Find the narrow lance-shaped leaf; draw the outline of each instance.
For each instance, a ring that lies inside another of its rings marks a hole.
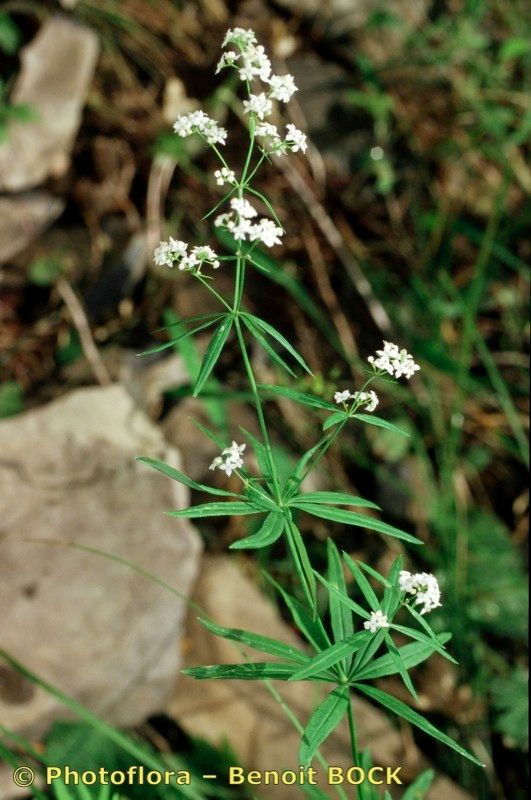
[[[374,660],[358,667],[354,664],[352,675],[353,679],[360,680],[374,680],[378,678],[390,676],[396,673],[396,665],[394,660],[390,654],[386,654]],[[399,648],[400,656],[405,667],[409,670],[422,663],[430,657],[436,651],[434,646],[419,642],[413,642]],[[440,640],[443,645],[451,638],[449,634],[440,634]]]
[[[357,565],[348,554],[345,554],[344,558],[347,565],[353,575],[365,599],[373,611],[377,611],[380,610],[380,603],[375,593],[362,572]]]
[[[297,628],[313,647],[317,651],[327,648],[331,643],[327,633],[318,615],[315,619],[303,604],[284,590],[267,572],[262,572],[267,581],[279,592],[291,614],[294,623]]]
[[[392,432],[403,436],[410,437],[410,434],[397,426],[380,417],[369,414],[358,413],[352,415],[352,418],[373,426],[380,427]]]
[[[317,572],[315,572],[316,578],[327,588],[329,592],[334,593],[341,602],[359,616],[367,620],[370,618],[370,614],[349,597],[340,592],[337,588]]]
[[[198,395],[206,382],[216,363],[220,355],[224,345],[229,335],[233,321],[233,316],[229,313],[219,325],[213,335],[206,352],[194,387],[193,395],[194,397]]]
[[[397,528],[386,523],[371,517],[342,509],[330,508],[321,505],[301,502],[297,499],[292,501],[292,505],[303,510],[312,515],[337,522],[376,531],[385,535],[415,544],[423,544],[419,539]]]
[[[242,318],[243,322],[252,335],[259,343],[275,363],[290,374],[292,377],[296,377],[295,373],[291,367],[286,362],[274,349],[269,343],[260,329],[249,319]]]
[[[427,720],[415,711],[401,701],[375,687],[355,682],[354,687],[361,692],[393,713],[396,714],[455,751],[475,764],[479,766],[484,766],[475,756],[462,747],[447,735],[440,731]]]
[[[456,660],[446,651],[443,645],[437,637],[429,637],[414,629],[397,624],[392,624],[391,628],[415,640],[431,646],[441,655],[452,663],[457,664]]]
[[[193,489],[199,490],[213,495],[237,498],[242,496],[241,495],[221,489],[196,482],[177,469],[163,462],[147,457],[138,457],[136,460],[144,464],[157,470],[167,476]]]
[[[311,659],[307,665],[297,669],[293,676],[293,680],[303,680],[316,676],[324,671],[329,669],[337,664],[346,657],[354,653],[365,644],[372,635],[369,631],[362,631],[352,635],[341,641],[334,644]]]
[[[371,509],[380,510],[379,506],[372,502],[363,498],[345,493],[340,492],[318,491],[313,492],[308,492],[297,495],[295,499],[297,502],[336,505],[350,505],[360,507],[373,508]],[[294,504],[292,500],[290,504]]]
[[[316,598],[316,585],[314,573],[301,535],[296,525],[290,520],[285,520],[285,529],[288,542],[296,570],[298,574],[310,607],[315,608]]]
[[[350,699],[348,687],[336,687],[317,708],[311,716],[303,733],[299,753],[300,762],[304,767],[309,765],[317,750],[339,724],[346,713]]]
[[[234,628],[228,628],[220,626],[208,619],[200,618],[199,620],[203,626],[215,635],[228,640],[239,642],[261,652],[263,652],[295,662],[299,664],[307,664],[310,660],[308,656],[297,648],[291,645],[280,642],[271,638],[240,629]]]
[[[139,354],[141,356],[145,356],[155,354],[174,347],[177,342],[184,338],[195,335],[197,333],[210,327],[223,316],[221,315],[216,315],[216,316],[191,330],[185,330],[178,334],[173,336],[173,338],[167,342],[155,346]]]
[[[334,593],[329,593],[329,605],[331,624],[335,642],[339,642],[348,637],[352,636],[354,631],[352,614],[346,606],[340,602]],[[327,542],[328,568],[328,577],[331,585],[334,585],[338,591],[347,596],[347,592],[341,560],[338,551],[333,541],[330,537]],[[348,673],[351,661],[350,654],[343,660],[343,666],[347,675]]]
[[[328,417],[325,421],[322,426],[323,431],[326,431],[335,426],[343,422],[348,421],[349,415],[345,412],[340,411],[336,411]]]
[[[252,681],[269,679],[287,681],[291,676],[294,669],[293,665],[283,663],[265,662],[246,662],[248,663],[236,664],[214,665],[190,668],[181,671],[182,673],[190,677],[200,680],[218,679],[219,680],[247,680]]]
[[[185,509],[166,512],[169,516],[184,518],[196,518],[225,516],[238,516],[262,513],[261,510],[255,508],[248,503],[225,501],[224,502],[201,504]]]
[[[292,400],[306,406],[319,409],[337,412],[337,406],[329,402],[318,397],[300,392],[286,387],[268,384],[259,384],[260,391],[266,392]]]
[[[310,369],[303,358],[298,352],[284,336],[272,326],[257,316],[249,314],[242,314],[243,318],[251,321],[279,343],[299,364],[304,370],[310,374],[312,374]]]
[[[272,512],[266,518],[257,532],[252,535],[236,541],[230,545],[230,549],[236,550],[239,549],[259,549],[274,544],[280,537],[284,528],[283,514]]]

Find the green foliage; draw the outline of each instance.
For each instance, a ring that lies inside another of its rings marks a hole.
[[[0,384],[0,418],[9,417],[21,412],[23,408],[23,395],[22,390],[18,382],[14,381],[5,381]]]

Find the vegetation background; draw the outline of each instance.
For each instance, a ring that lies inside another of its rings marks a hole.
[[[0,4],[0,134],[7,143],[36,121],[31,107],[13,99],[22,49],[51,15],[63,13],[98,34],[100,53],[71,153],[65,147],[66,168],[48,172],[44,188],[64,204],[58,217],[5,257],[0,286],[0,416],[8,417],[38,406],[72,388],[112,378],[121,352],[142,350],[168,340],[161,326],[210,309],[191,277],[156,269],[147,255],[167,232],[189,241],[206,233],[203,216],[212,204],[214,162],[207,151],[170,133],[174,117],[202,104],[231,130],[230,156],[238,156],[237,104],[230,79],[213,75],[224,30],[237,24],[254,28],[281,68],[293,72],[299,91],[290,107],[295,124],[307,131],[312,144],[307,155],[268,166],[263,184],[288,232],[283,245],[260,257],[269,275],[249,277],[247,300],[296,344],[316,376],[298,385],[328,399],[335,388],[354,381],[366,356],[385,338],[401,343],[422,365],[422,373],[407,387],[392,387],[381,400],[381,415],[412,433],[408,441],[382,430],[352,431],[327,458],[326,470],[338,489],[356,489],[381,504],[387,520],[415,533],[427,543],[422,553],[410,553],[413,563],[440,576],[445,602],[436,619],[439,628],[453,631],[452,651],[462,665],[455,676],[427,670],[422,676],[424,708],[440,726],[479,749],[488,766],[483,776],[432,742],[417,740],[437,766],[476,798],[521,798],[525,793],[527,738],[527,449],[529,241],[531,171],[525,155],[531,129],[529,94],[531,49],[525,4],[514,0],[332,0],[320,3],[309,0],[64,0],[13,0]],[[210,422],[228,436],[245,402],[236,354],[222,359],[217,372],[229,394],[214,381],[203,409]],[[271,403],[268,409],[278,454],[288,462],[318,433],[315,420],[294,415],[289,404]],[[199,355],[185,338],[175,346],[191,379],[165,388],[162,400],[148,408],[153,420],[161,421],[188,398]],[[384,571],[394,553],[383,540],[344,533],[336,544]],[[276,545],[247,566],[258,584],[261,565],[290,586],[287,555]],[[231,521],[227,526],[199,524],[208,553],[221,553],[240,532]],[[315,563],[324,566],[326,527],[314,522],[305,530]],[[261,352],[253,353],[263,384],[283,380]],[[73,732],[67,727],[56,732],[55,746]],[[220,270],[218,279],[230,286],[231,277]]]

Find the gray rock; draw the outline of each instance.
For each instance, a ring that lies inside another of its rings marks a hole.
[[[46,406],[0,423],[0,641],[4,649],[30,669],[112,723],[131,726],[163,707],[178,672],[185,602],[125,566],[56,542],[83,544],[125,558],[161,578],[187,597],[195,580],[201,553],[200,538],[188,522],[164,517],[163,510],[188,504],[188,491],[133,459],[143,453],[178,464],[178,453],[167,446],[159,430],[138,410],[121,385],[78,390]],[[19,677],[0,660],[0,718],[7,727],[34,736],[40,734],[54,718],[66,714],[59,702]]]
[[[65,203],[60,199],[42,191],[35,191],[12,197],[0,197],[0,239],[2,246],[0,253],[0,264],[6,263],[23,251],[30,245],[58,218],[64,209]]]
[[[61,177],[69,167],[71,149],[80,124],[82,108],[93,76],[99,48],[96,34],[89,29],[65,17],[55,16],[44,22],[36,37],[21,51],[21,71],[10,99],[13,104],[28,104],[35,113],[35,121],[11,123],[8,141],[0,147],[0,190],[19,191],[37,186],[49,176]]]

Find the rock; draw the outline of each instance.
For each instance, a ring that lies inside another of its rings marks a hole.
[[[29,192],[20,196],[0,198],[0,239],[2,246],[0,253],[0,264],[7,263],[30,245],[61,215],[65,205],[63,201],[45,192]]]
[[[188,734],[202,738],[217,746],[226,740],[242,763],[250,769],[297,769],[299,735],[263,684],[243,681],[196,681],[183,675],[179,680],[168,710]],[[193,598],[206,614],[221,625],[246,629],[291,644],[301,646],[295,632],[283,622],[274,606],[258,590],[255,582],[245,573],[244,561],[224,556],[205,558]],[[405,739],[384,714],[365,701],[356,698],[354,702],[361,746],[369,746],[376,764],[402,766],[402,776],[409,781],[429,765],[409,738]],[[241,650],[248,653],[252,660],[274,660],[265,655],[214,636],[198,622],[195,610],[189,617],[184,660],[187,666],[245,661]],[[320,684],[299,682],[293,684],[274,682],[275,687],[304,725],[322,693]],[[347,726],[343,724],[329,739],[322,750],[330,765],[352,766]],[[429,795],[430,800],[466,800],[469,796],[442,775],[437,778]],[[293,787],[260,787],[260,795],[278,800],[293,800]]]
[[[164,517],[163,510],[188,503],[188,491],[133,459],[143,453],[178,464],[178,453],[167,446],[160,432],[135,406],[121,385],[77,390],[44,407],[0,423],[0,641],[4,649],[34,672],[114,724],[127,725],[138,723],[163,707],[180,665],[179,651],[185,602],[122,565],[99,556],[47,542],[73,542],[100,549],[137,563],[188,597],[198,569],[201,548],[199,536],[187,521]],[[5,726],[31,736],[40,735],[53,718],[66,715],[63,707],[43,691],[26,682],[0,662],[0,718]]]
[[[98,39],[93,31],[65,17],[55,16],[46,20],[35,37],[21,52],[21,70],[10,99],[13,104],[28,104],[35,113],[35,120],[28,122],[15,122],[10,125],[8,142],[0,146],[0,190],[18,191],[38,186],[49,176],[61,177],[69,167],[71,149],[80,123],[81,113],[93,75],[98,54]]]

